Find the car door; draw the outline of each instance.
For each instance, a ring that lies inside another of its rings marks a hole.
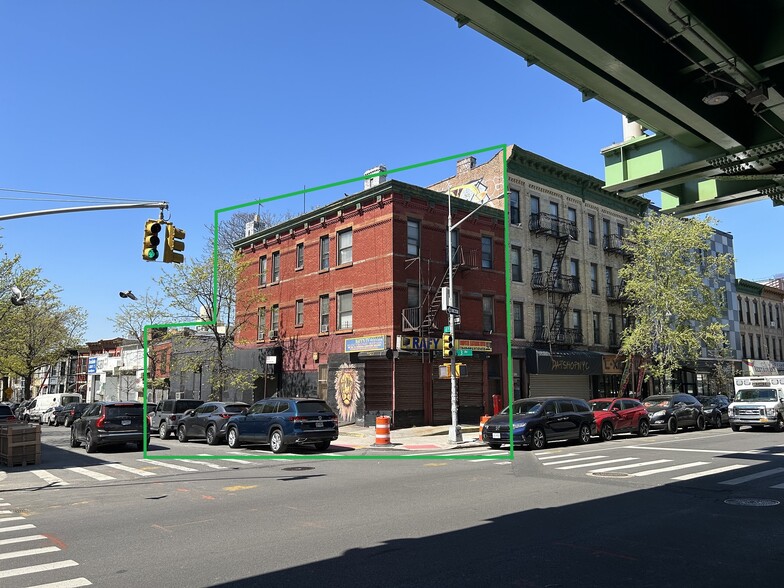
[[[558,440],[564,438],[564,433],[569,425],[565,422],[569,416],[559,413],[558,401],[552,400],[545,403],[543,414],[544,416],[544,424],[545,434],[548,440]]]
[[[616,432],[619,432],[631,430],[633,423],[633,417],[634,411],[625,400],[617,399],[612,403],[611,408],[618,418],[615,427]]]
[[[82,415],[71,425],[74,429],[76,439],[82,442],[85,438],[87,429],[91,420],[95,420],[97,414],[100,410],[101,406],[99,403],[94,403],[86,408]]]
[[[563,416],[563,420],[558,422],[563,424],[563,438],[570,439],[577,439],[579,434],[579,429],[583,421],[583,418],[578,409],[572,401],[567,399],[557,400],[558,414]]]
[[[242,441],[257,441],[260,437],[260,432],[262,425],[262,413],[264,409],[268,407],[269,401],[262,400],[255,403],[251,406],[246,415],[238,417],[236,422]]]
[[[191,425],[192,435],[198,437],[204,437],[206,434],[206,427],[209,421],[209,415],[217,409],[217,405],[213,404],[206,404],[194,409],[194,414],[191,420]]]

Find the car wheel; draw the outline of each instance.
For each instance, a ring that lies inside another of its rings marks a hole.
[[[159,438],[163,440],[167,439],[169,436],[169,432],[167,426],[165,422],[161,422],[159,426],[158,433]]]
[[[90,430],[88,429],[86,436],[86,453],[93,453],[97,450],[97,445],[94,439]]]
[[[218,440],[215,425],[209,425],[206,430],[205,437],[206,435],[206,441],[208,445],[218,445]]]
[[[227,430],[227,442],[229,447],[235,449],[240,447],[241,445],[237,429],[232,427]]]
[[[76,448],[80,446],[81,445],[76,436],[75,428],[71,428],[70,441],[70,445],[72,448]]]
[[[331,441],[327,440],[325,441],[321,441],[316,443],[315,445],[315,449],[320,451],[324,451],[328,449],[331,443]]]
[[[706,426],[706,422],[704,416],[702,415],[698,415],[696,422],[696,423],[695,429],[700,431],[705,430]]]
[[[531,439],[530,447],[535,450],[539,450],[545,448],[547,443],[545,433],[541,428],[537,428],[532,432]]]
[[[177,432],[177,435],[178,441],[184,443],[188,441],[188,438],[186,434],[185,428],[183,425],[179,425]]]
[[[650,431],[650,426],[648,420],[644,419],[640,419],[638,427],[637,434],[640,437],[647,437]]]
[[[732,431],[736,432],[740,431],[741,427],[740,425],[733,424],[729,425],[731,426]]]
[[[590,442],[591,432],[590,434],[590,429],[587,424],[583,424],[579,429],[578,440],[580,444],[586,444]]]
[[[613,429],[612,425],[608,422],[607,422],[602,425],[600,432],[600,437],[602,441],[610,441],[613,437]]]
[[[668,419],[667,424],[667,431],[672,434],[676,434],[678,431],[678,424],[676,416],[672,416]]]
[[[497,450],[500,449],[502,444],[498,443],[488,443],[488,447],[491,449]]]
[[[286,450],[286,446],[283,439],[283,435],[281,429],[274,429],[270,435],[269,442],[270,447],[273,453],[279,454]]]

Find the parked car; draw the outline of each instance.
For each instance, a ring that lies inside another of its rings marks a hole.
[[[143,407],[141,403],[135,402],[108,402],[102,401],[90,404],[71,426],[70,445],[75,448],[84,445],[88,453],[94,453],[100,446],[124,444],[131,442],[136,444],[137,449],[142,450],[144,441],[143,416]],[[148,434],[147,441],[148,446],[150,440]]]
[[[63,406],[50,406],[40,417],[42,425],[57,426],[56,419],[58,414],[63,411]]]
[[[550,441],[561,440],[576,440],[581,444],[589,443],[591,435],[596,433],[595,419],[593,411],[585,400],[568,397],[534,397],[518,400],[487,421],[482,430],[482,440],[494,449],[499,449],[504,444],[512,444],[542,450]],[[513,430],[510,440],[509,421],[509,413],[511,409]]]
[[[72,402],[64,405],[63,410],[57,413],[55,419],[56,419],[55,426],[62,424],[67,427],[70,427],[74,420],[80,416],[85,408],[90,405],[89,403],[77,402]]]
[[[17,419],[25,422],[29,422],[29,410],[34,407],[37,401],[37,397],[30,399],[25,401],[21,403],[16,412]]]
[[[17,422],[17,419],[10,405],[0,404],[0,424],[4,424],[3,425]]]
[[[228,422],[226,435],[228,444],[231,448],[238,448],[244,443],[256,443],[269,445],[273,453],[282,453],[291,445],[314,445],[317,450],[323,451],[327,449],[332,441],[339,437],[338,417],[324,400],[309,398],[269,398],[255,402],[245,413],[231,417]]]
[[[597,431],[600,438],[606,441],[611,440],[615,433],[632,432],[643,438],[649,434],[650,427],[648,412],[641,402],[630,398],[597,398],[589,401],[589,405],[594,413]]]
[[[15,412],[16,410],[20,404],[19,402],[7,401],[9,402],[5,402],[1,403],[4,404],[10,407],[12,412],[13,412],[15,416]]]
[[[156,406],[154,411],[149,416],[149,426],[151,431],[157,431],[160,439],[167,439],[172,433],[176,433],[178,421],[187,410],[194,409],[203,404],[203,400],[183,399],[176,400],[167,399],[159,402]]]
[[[701,403],[691,394],[678,393],[649,396],[643,400],[643,404],[648,411],[652,429],[663,429],[670,433],[677,433],[679,429],[690,427],[700,430],[705,430],[705,419]]]
[[[82,400],[81,395],[77,393],[54,393],[50,394],[40,394],[35,398],[35,402],[28,407],[25,416],[25,420],[29,422],[39,422],[44,423],[43,416],[50,407],[61,406],[71,402],[77,402]]]
[[[720,428],[729,424],[729,416],[728,409],[730,401],[728,397],[724,395],[699,395],[695,397],[702,404],[706,425],[715,428]]]
[[[228,422],[232,416],[240,414],[251,406],[246,403],[238,402],[233,403],[221,402],[207,402],[196,408],[186,411],[179,420],[177,428],[177,437],[180,442],[185,442],[194,438],[205,438],[208,445],[216,445],[225,439]]]

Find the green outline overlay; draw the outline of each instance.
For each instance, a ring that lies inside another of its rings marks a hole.
[[[492,151],[503,151],[503,176],[505,200],[504,210],[505,214],[504,230],[506,291],[507,353],[507,377],[508,401],[511,406],[513,400],[511,342],[511,292],[510,271],[509,212],[507,166],[508,144],[502,144],[391,169],[371,175],[364,175],[307,189],[308,193],[332,188],[376,177],[383,174],[389,175]],[[179,459],[202,460],[215,460],[236,459],[236,456],[166,455],[148,455],[148,401],[148,333],[150,329],[196,326],[212,326],[216,324],[217,317],[218,261],[218,240],[219,214],[287,198],[302,195],[303,189],[294,191],[229,207],[215,210],[213,224],[214,228],[213,303],[213,321],[148,325],[144,327],[143,338],[144,344],[143,373],[144,440],[143,455],[144,459],[168,460]],[[312,455],[243,455],[242,459],[257,460],[277,460],[285,459],[300,460],[364,460],[397,459],[414,460],[419,459],[442,460],[476,459],[476,455],[375,455],[318,454]],[[513,418],[510,410],[509,415],[510,437],[513,431]],[[510,444],[508,457],[514,459],[514,445]]]

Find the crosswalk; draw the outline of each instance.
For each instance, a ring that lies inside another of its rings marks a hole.
[[[720,464],[703,458],[692,461],[682,461],[675,458],[677,454],[655,459],[648,459],[649,455],[628,455],[611,457],[601,453],[589,455],[579,453],[543,452],[536,455],[537,459],[546,469],[583,472],[587,475],[630,478],[653,478],[660,477],[667,480],[684,482],[704,478],[715,478],[715,483],[722,486],[738,486],[765,479],[772,479],[778,483],[767,487],[774,489],[784,489],[784,467],[774,467],[757,452],[754,457],[740,463]],[[758,471],[738,476],[731,473],[739,474],[749,468],[754,468]],[[720,453],[705,449],[703,453]],[[672,452],[679,451],[673,448]]]
[[[35,532],[36,526],[28,522],[26,517],[14,513],[10,504],[0,499],[0,585],[28,586],[28,588],[75,588],[92,585],[91,581],[73,572],[80,563],[63,557],[61,548],[53,543],[47,535]],[[43,580],[34,584],[28,583]]]

